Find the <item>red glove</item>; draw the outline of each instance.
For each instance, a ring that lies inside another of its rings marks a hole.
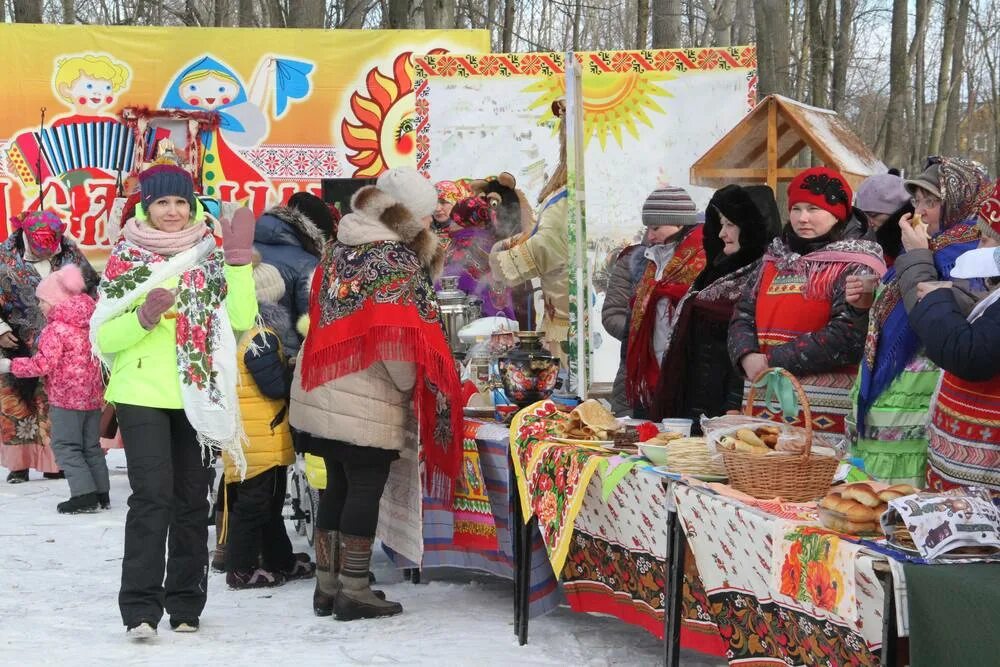
[[[146,300],[137,312],[138,318],[140,323],[145,329],[150,330],[159,322],[163,314],[169,310],[173,305],[175,301],[175,295],[171,291],[164,288],[155,288],[148,293]]]
[[[223,238],[223,248],[225,256],[225,263],[231,266],[243,266],[251,263],[255,224],[253,213],[249,209],[244,207],[237,210],[234,214],[231,221],[222,218],[221,223]]]

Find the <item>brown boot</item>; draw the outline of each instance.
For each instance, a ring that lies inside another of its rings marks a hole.
[[[343,542],[342,549],[341,570],[339,576],[340,587],[334,599],[333,611],[337,620],[344,621],[391,616],[402,613],[403,609],[399,603],[385,600],[371,590],[368,576],[374,538],[341,534]]]
[[[315,615],[322,617],[329,616],[333,613],[334,599],[340,587],[338,575],[340,552],[340,531],[329,531],[315,527],[314,543],[316,555],[316,584],[313,597],[313,607]]]
[[[211,563],[211,570],[218,572],[226,572],[225,559],[225,541],[220,541],[219,538],[222,534],[223,528],[224,515],[222,511],[216,511],[215,516],[216,544]]]

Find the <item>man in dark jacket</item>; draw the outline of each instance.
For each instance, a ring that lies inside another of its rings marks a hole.
[[[288,310],[294,323],[303,315],[308,313],[309,295],[312,275],[321,255],[324,238],[319,224],[298,208],[279,206],[268,210],[258,219],[255,230],[254,245],[265,263],[275,266],[279,271],[285,283],[285,293],[279,304]],[[299,345],[288,350],[289,358],[295,358]]]

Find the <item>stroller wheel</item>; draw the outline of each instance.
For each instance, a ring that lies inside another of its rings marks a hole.
[[[316,519],[320,500],[318,491],[314,489],[309,488],[305,498],[305,503],[304,512],[306,516],[305,521],[304,533],[310,546],[314,545]]]

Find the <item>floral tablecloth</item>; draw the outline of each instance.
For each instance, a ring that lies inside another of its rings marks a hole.
[[[674,499],[707,594],[698,611],[703,617],[714,622],[727,646],[727,657],[733,665],[875,665],[879,664],[883,626],[884,592],[873,571],[874,558],[862,547],[804,523],[779,517],[708,490],[678,484],[673,487]]]

